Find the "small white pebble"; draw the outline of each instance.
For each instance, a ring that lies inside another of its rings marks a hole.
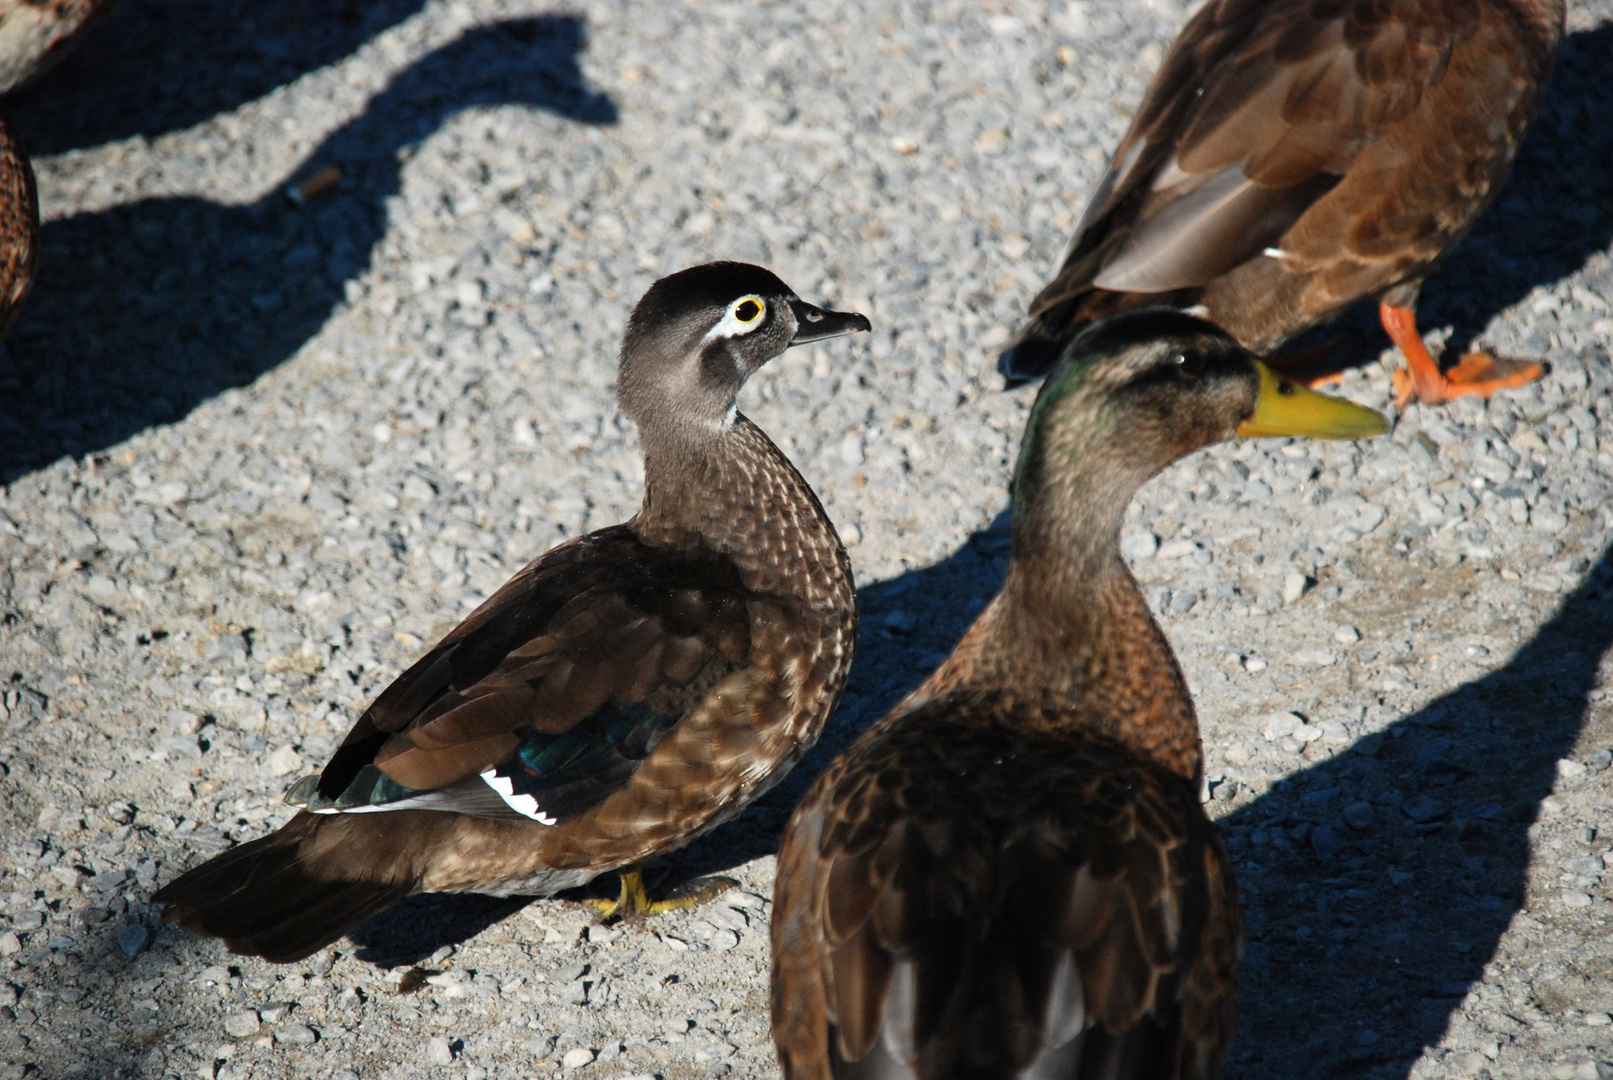
[[[574,1070],[590,1064],[594,1061],[595,1054],[593,1050],[581,1047],[577,1047],[567,1051],[563,1056],[561,1061],[562,1067],[566,1070]]]
[[[1357,642],[1362,638],[1359,632],[1355,627],[1345,625],[1334,630],[1333,639],[1340,644],[1352,644]]]

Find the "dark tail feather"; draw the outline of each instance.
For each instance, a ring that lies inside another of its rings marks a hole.
[[[319,829],[323,820],[310,814],[300,814],[276,833],[237,847],[189,871],[157,892],[152,900],[164,906],[163,919],[199,934],[221,938],[234,953],[261,956],[273,963],[291,963],[313,954],[413,891],[413,880],[343,877],[341,873],[365,870],[360,859],[333,865],[331,859],[306,857],[305,844]]]
[[[1057,362],[1065,347],[1091,319],[1080,312],[1081,301],[1088,298],[1091,294],[1082,294],[1076,298],[1059,302],[1034,314],[1006,350],[998,358],[997,367],[1005,382],[1006,390],[1043,378]]]

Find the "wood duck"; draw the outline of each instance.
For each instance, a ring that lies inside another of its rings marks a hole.
[[[1091,326],[1067,347],[1031,410],[1014,480],[1010,564],[1002,588],[941,667],[821,775],[788,824],[778,864],[772,925],[772,1020],[785,1079],[1011,1077],[1214,1078],[1234,1026],[1241,915],[1233,874],[1217,834],[1198,801],[1203,756],[1194,709],[1181,670],[1121,556],[1118,529],[1138,486],[1180,457],[1235,435],[1366,436],[1387,429],[1379,414],[1305,389],[1274,373],[1214,325],[1174,310],[1156,309],[1119,314]]]
[[[641,432],[647,482],[641,511],[629,521],[566,542],[525,567],[375,699],[320,774],[298,782],[286,798],[303,809],[279,831],[231,850],[178,878],[155,894],[166,920],[223,940],[235,952],[285,963],[307,956],[408,894],[425,891],[547,895],[622,869],[621,912],[663,910],[646,899],[637,867],[732,818],[783,776],[816,740],[845,685],[856,635],[856,606],[850,562],[818,499],[790,462],[734,404],[747,377],[792,345],[870,329],[866,317],[807,305],[767,269],[715,262],[660,279],[630,316],[620,358],[618,400]]]
[[[1081,219],[1061,269],[1031,304],[1030,319],[998,364],[1011,383],[1041,376],[1080,329],[1105,313],[1145,305],[1195,306],[1252,349],[1268,349],[1363,298],[1378,297],[1382,324],[1408,363],[1395,379],[1400,401],[1442,402],[1466,394],[1486,395],[1540,378],[1544,366],[1470,353],[1443,374],[1418,333],[1413,312],[1418,289],[1497,195],[1542,97],[1564,28],[1565,0],[1209,0],[1173,42]]]

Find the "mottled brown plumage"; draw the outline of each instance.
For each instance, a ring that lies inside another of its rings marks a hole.
[[[712,263],[657,282],[635,311],[623,348],[621,394],[624,409],[640,424],[648,480],[643,508],[632,520],[564,543],[525,568],[376,698],[320,776],[300,783],[290,798],[308,807],[277,833],[222,855],[159,891],[165,919],[223,938],[233,950],[279,961],[298,960],[411,891],[453,891],[546,895],[678,847],[735,815],[782,776],[816,740],[846,681],[855,636],[856,608],[849,560],[814,494],[782,453],[732,405],[743,380],[790,344],[868,328],[865,318],[813,309],[764,269]]]
[[[1157,310],[1117,315],[1082,334],[1055,368],[1032,411],[1014,483],[1013,550],[1004,586],[945,663],[819,778],[788,826],[778,863],[773,929],[773,1030],[786,1080],[1101,1077],[1107,1080],[1217,1078],[1234,1025],[1241,918],[1231,868],[1197,797],[1203,752],[1184,676],[1118,551],[1119,521],[1136,488],[1171,461],[1234,434],[1343,434],[1382,431],[1381,417],[1274,379],[1231,339],[1203,320]]]
[[[1442,376],[1417,335],[1411,313],[1418,289],[1497,195],[1540,100],[1563,32],[1564,0],[1208,0],[1172,44],[1086,210],[1059,273],[1032,302],[1030,320],[999,364],[1009,379],[1037,378],[1081,328],[1104,314],[1148,304],[1203,305],[1209,317],[1252,349],[1267,349],[1364,298],[1381,297],[1385,328],[1406,354],[1416,394],[1425,402],[1527,382],[1542,369],[1473,359],[1452,376]]]
[[[26,154],[14,130],[4,116],[0,116],[0,341],[8,333],[34,277],[39,221],[38,207],[34,176]]]

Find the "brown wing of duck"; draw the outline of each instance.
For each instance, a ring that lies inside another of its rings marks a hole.
[[[1219,846],[1185,782],[1144,770],[1118,771],[1107,750],[1062,776],[1006,776],[996,793],[982,790],[997,755],[963,763],[951,745],[947,764],[926,761],[920,738],[859,758],[826,776],[793,820],[780,854],[774,921],[774,1031],[787,1080],[870,1077],[924,1080],[972,1076],[1208,1078],[1217,1076],[1232,1029],[1239,930],[1236,899]],[[1058,802],[1032,795],[1061,780]]]
[[[1274,245],[1312,205],[1335,187],[1361,151],[1393,125],[1411,115],[1444,75],[1451,51],[1474,34],[1479,19],[1473,5],[1453,0],[1395,6],[1360,0],[1344,3],[1273,3],[1268,0],[1212,0],[1191,20],[1171,47],[1085,212],[1060,271],[1032,302],[1030,321],[1015,344],[1016,366],[1027,372],[1041,362],[1050,366],[1059,348],[1091,320],[1120,309],[1153,303],[1192,304],[1198,290]]]
[[[377,698],[344,742],[321,778],[338,797],[363,774],[381,770],[396,786],[440,795],[435,810],[403,809],[359,813],[299,814],[279,832],[232,850],[185,874],[155,894],[167,920],[225,940],[233,950],[282,962],[297,960],[326,945],[417,888],[434,854],[496,845],[520,823],[485,817],[486,789],[477,774],[507,762],[523,740],[584,730],[619,704],[644,706],[629,721],[685,712],[717,676],[745,663],[749,643],[744,597],[732,567],[718,559],[675,557],[644,546],[625,527],[598,532],[555,550],[516,576]],[[607,768],[585,777],[551,776],[575,810],[598,803],[631,774],[632,760],[625,770]],[[464,797],[465,812],[442,812]]]

